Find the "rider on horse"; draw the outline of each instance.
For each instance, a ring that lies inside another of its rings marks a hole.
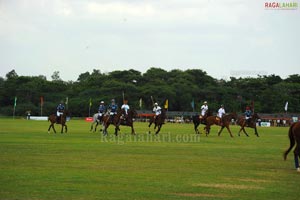
[[[62,116],[65,109],[64,103],[62,100],[59,105],[57,107],[57,116],[56,120],[57,118],[57,123],[60,123],[61,119],[61,114]]]
[[[247,106],[245,112],[245,119],[247,124],[249,124],[251,120],[252,116],[252,112],[249,106]]]
[[[116,115],[117,114],[118,106],[115,102],[115,99],[113,99],[112,98],[111,103],[108,107],[108,108],[110,111],[109,115],[110,113],[110,121],[112,121],[115,114]]]
[[[204,101],[204,103],[201,107],[201,112],[200,117],[199,115],[200,120],[204,120],[205,118],[206,113],[207,115],[208,108],[207,101]]]
[[[130,108],[128,104],[128,100],[125,99],[123,102],[123,106],[122,104],[121,109],[123,109],[125,112],[125,117],[122,113],[122,116],[119,118],[126,120],[128,116],[128,111]]]
[[[157,118],[161,113],[161,108],[162,107],[158,106],[158,103],[154,103],[153,112],[154,114],[155,112],[154,120],[154,124]]]
[[[222,119],[223,115],[225,114],[225,110],[223,105],[222,104],[218,111],[218,113],[216,119],[218,121],[219,125],[222,125],[223,124]]]
[[[100,120],[101,121],[103,117],[104,113],[105,115],[106,109],[106,108],[104,104],[104,101],[101,101],[98,109],[98,114],[99,112],[98,116],[98,120]]]

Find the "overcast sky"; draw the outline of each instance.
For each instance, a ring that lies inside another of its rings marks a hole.
[[[292,74],[300,74],[300,1],[297,10],[265,10],[265,1],[261,0],[126,0],[37,0],[0,0],[0,76],[3,77],[13,69],[20,75],[32,76],[45,75],[49,81],[54,71],[59,71],[61,79],[75,81],[81,73],[90,72],[96,69],[106,72],[117,70],[134,69],[144,73],[151,67],[159,67],[168,71],[174,69],[202,69],[215,78],[223,78],[227,79],[231,76],[251,76],[276,74],[284,78]],[[287,2],[281,0],[275,2]]]

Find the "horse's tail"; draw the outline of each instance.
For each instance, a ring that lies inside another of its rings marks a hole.
[[[295,144],[295,139],[293,135],[293,128],[296,123],[295,123],[291,125],[289,129],[289,133],[288,134],[290,142],[290,147],[285,151],[283,157],[284,155],[284,160],[288,159],[287,158],[288,153],[289,153],[294,146]]]

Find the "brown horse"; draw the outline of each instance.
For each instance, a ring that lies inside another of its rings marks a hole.
[[[194,125],[194,129],[196,134],[200,134],[200,130],[199,132],[198,127],[201,123],[202,124],[206,125],[206,118],[213,115],[212,114],[212,113],[209,109],[205,114],[201,120],[199,115],[194,115],[192,118],[193,123]]]
[[[227,114],[222,117],[222,119],[219,118],[215,116],[211,116],[207,117],[206,122],[206,128],[205,126],[206,131],[206,135],[207,137],[210,131],[210,127],[213,125],[217,125],[222,127],[221,128],[219,132],[218,131],[218,135],[219,137],[221,133],[223,130],[225,126],[229,132],[231,137],[233,137],[233,136],[229,127],[230,124],[232,119],[236,120],[237,116],[237,115],[234,111],[234,113]]]
[[[300,156],[300,122],[295,122],[297,123],[292,124],[289,129],[289,133],[288,134],[290,142],[290,147],[285,151],[283,157],[284,155],[284,160],[286,160],[288,154],[294,146],[296,142],[296,148],[294,150],[294,156],[295,168],[296,168],[298,172],[300,172],[299,159],[298,159]]]
[[[136,116],[137,116],[137,112],[133,109],[129,109],[128,112],[127,117],[124,109],[119,109],[121,110],[118,110],[117,114],[112,117],[112,118],[108,115],[103,117],[103,123],[104,125],[103,134],[106,135],[108,134],[107,129],[111,123],[112,124],[115,126],[115,133],[116,137],[118,135],[118,131],[120,131],[119,125],[128,126],[130,126],[132,131],[132,134],[135,135],[135,132],[133,126],[133,121]]]
[[[245,130],[245,127],[253,128],[255,130],[255,134],[258,138],[259,137],[256,126],[256,123],[257,119],[261,119],[260,118],[257,113],[254,113],[251,118],[250,117],[248,121],[247,121],[244,116],[239,117],[237,121],[237,124],[241,127],[238,133],[238,136],[240,136],[240,132],[243,131],[246,136],[249,137],[249,136]]]
[[[162,109],[162,111],[160,115],[156,116],[152,116],[150,119],[148,127],[149,127],[149,134],[151,133],[150,128],[153,122],[155,124],[154,129],[155,130],[157,126],[158,128],[155,134],[158,134],[160,132],[161,128],[165,121],[166,115],[166,110],[164,109]]]
[[[51,124],[50,125],[48,129],[48,133],[50,133],[51,126],[55,134],[56,132],[54,125],[55,123],[60,124],[61,124],[62,128],[61,126],[61,133],[63,133],[63,129],[65,126],[65,133],[67,133],[67,129],[66,120],[67,113],[65,110],[59,119],[58,118],[56,115],[57,114],[53,114],[48,117],[48,122],[49,120]]]

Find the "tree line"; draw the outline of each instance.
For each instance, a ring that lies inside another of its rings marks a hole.
[[[107,105],[114,98],[120,107],[124,98],[129,99],[129,105],[139,110],[148,110],[152,109],[153,103],[151,97],[162,106],[167,98],[168,100],[168,109],[174,111],[199,111],[203,101],[208,101],[209,108],[216,111],[222,103],[227,111],[243,112],[246,105],[253,105],[256,112],[265,113],[280,113],[284,112],[284,106],[288,101],[288,112],[300,113],[300,78],[299,74],[290,75],[288,78],[284,79],[276,75],[261,76],[244,78],[239,78],[231,77],[230,80],[216,79],[210,76],[204,71],[200,69],[189,69],[184,71],[177,69],[169,71],[159,68],[150,68],[144,73],[132,69],[120,71],[118,70],[107,73],[103,73],[99,70],[95,69],[91,72],[81,73],[76,81],[63,81],[60,77],[59,72],[55,71],[51,77],[53,79],[48,81],[44,75],[34,76],[19,76],[15,70],[8,72],[5,77],[0,77],[0,115],[11,116],[14,109],[17,116],[23,115],[30,110],[32,115],[48,115],[55,112],[57,104],[61,101],[67,101],[67,106],[73,116],[83,117],[89,115],[89,108],[92,113],[97,112],[100,100],[104,100]]]

